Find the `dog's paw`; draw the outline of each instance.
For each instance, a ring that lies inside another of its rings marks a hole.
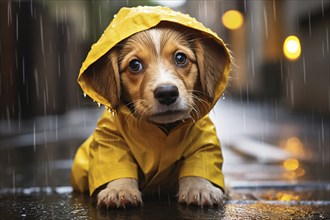
[[[115,180],[108,183],[107,187],[101,191],[100,192],[97,197],[97,203],[98,207],[115,208],[137,207],[142,205],[143,201],[142,203],[141,193],[138,188],[138,184],[136,180],[135,179],[127,178],[123,178],[121,179]]]
[[[184,177],[180,179],[179,184],[179,194],[178,192],[179,200],[178,198],[179,203],[189,205],[195,205],[203,207],[204,206],[214,206],[221,205],[223,200],[223,193],[221,189],[217,188],[214,186],[207,180],[203,178],[199,177]]]

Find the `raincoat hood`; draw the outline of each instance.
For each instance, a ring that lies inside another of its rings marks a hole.
[[[162,21],[178,24],[182,26],[196,30],[206,35],[219,45],[219,49],[224,50],[225,54],[225,61],[223,73],[221,81],[216,87],[211,104],[206,112],[209,112],[216,103],[224,91],[227,83],[231,64],[229,51],[222,40],[218,36],[217,34],[204,26],[194,18],[190,17],[189,15],[174,11],[167,7],[155,6],[156,7],[148,6],[139,6],[132,8],[123,8],[115,15],[113,19],[97,42],[93,44],[79,72],[78,81],[85,95],[90,96],[93,100],[111,110],[116,110],[111,102],[96,91],[88,82],[85,78],[86,70],[90,67],[118,43],[131,36],[136,33],[152,28],[156,26]]]

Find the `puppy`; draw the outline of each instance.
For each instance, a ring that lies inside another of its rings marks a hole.
[[[94,89],[108,99],[115,108],[124,103],[132,113],[132,117],[155,124],[167,134],[176,129],[183,123],[190,120],[192,124],[208,113],[213,104],[215,90],[221,79],[224,70],[226,57],[224,50],[215,50],[216,46],[212,40],[197,32],[187,31],[178,25],[170,24],[164,24],[150,29],[134,34],[111,49],[93,68],[86,79]],[[210,206],[222,204],[223,190],[205,178],[197,176],[184,176],[179,179],[178,202],[189,205]],[[119,178],[108,183],[105,188],[97,194],[97,205],[107,207],[116,207],[139,206],[143,204],[138,180],[134,178]]]

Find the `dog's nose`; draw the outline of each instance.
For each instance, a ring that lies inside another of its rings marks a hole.
[[[177,87],[173,85],[161,85],[154,90],[154,96],[161,104],[170,105],[176,101],[179,95],[179,92]]]

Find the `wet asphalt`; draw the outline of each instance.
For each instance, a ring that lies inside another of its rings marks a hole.
[[[103,110],[98,108],[77,110],[60,116],[39,117],[29,121],[1,120],[0,125],[1,136],[0,143],[0,219],[330,219],[330,132],[328,119],[314,114],[296,114],[272,104],[248,103],[228,99],[220,101],[210,115],[215,123],[221,140],[225,161],[223,168],[227,187],[226,198],[222,207],[206,208],[189,207],[178,204],[175,195],[156,194],[144,198],[144,206],[136,209],[101,210],[95,207],[94,202],[88,195],[72,192],[69,179],[70,169],[75,152],[79,145],[93,130],[96,122]]]

